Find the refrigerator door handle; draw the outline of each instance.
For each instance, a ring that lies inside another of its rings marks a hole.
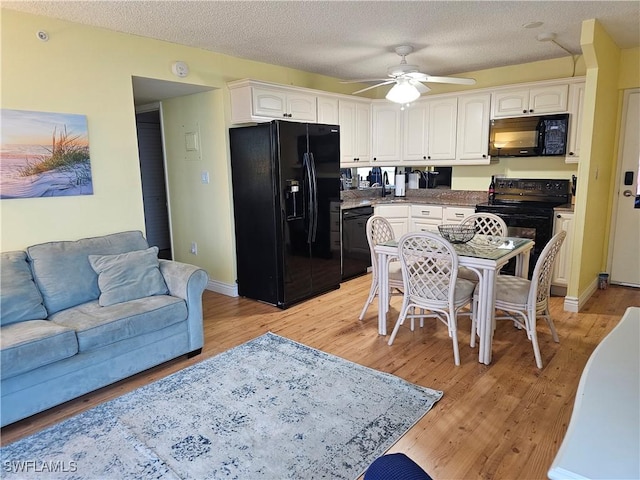
[[[312,223],[313,227],[312,232],[312,241],[315,242],[316,240],[318,217],[318,210],[317,179],[317,175],[313,153],[310,152],[309,155],[311,168],[312,172],[313,188],[312,195],[313,193],[313,202],[312,206],[313,216]]]
[[[304,173],[306,177],[309,188],[308,189],[308,207],[307,214],[308,222],[307,243],[311,244],[313,236],[313,211],[314,213],[313,204],[314,197],[313,194],[313,176],[312,169],[308,153],[303,153],[303,165]]]

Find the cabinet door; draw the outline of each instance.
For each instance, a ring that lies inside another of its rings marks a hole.
[[[456,156],[456,138],[457,116],[457,97],[429,101],[428,142],[428,160],[454,160]]]
[[[276,118],[286,118],[285,115],[287,107],[287,100],[286,93],[282,91],[256,87],[252,87],[253,109],[253,115],[258,116]]]
[[[355,109],[355,138],[354,142],[355,148],[355,152],[359,162],[368,163],[370,159],[371,129],[370,104],[360,103],[356,102]]]
[[[388,220],[392,227],[394,232],[394,237],[399,240],[401,236],[409,232],[409,218],[389,218]]]
[[[341,166],[345,167],[350,166],[357,166],[356,148],[355,144],[356,114],[356,103],[339,100],[339,107],[340,142],[341,156]]]
[[[322,124],[339,125],[339,102],[337,98],[320,96],[317,99],[317,119],[318,123]]]
[[[396,240],[409,231],[409,205],[380,205],[375,207],[374,208],[374,214],[382,216],[386,218],[392,226]]]
[[[516,89],[512,90],[508,90],[495,92],[493,94],[492,118],[509,117],[520,116],[528,114],[529,106],[529,89]]]
[[[555,113],[567,111],[568,84],[558,85],[539,87],[530,88],[529,113],[534,114]]]
[[[458,99],[457,142],[456,154],[458,163],[489,164],[489,159],[488,151],[490,114],[489,112],[490,104],[490,94],[485,94],[460,96]]]
[[[317,118],[316,97],[312,95],[303,94],[295,92],[289,92],[286,96],[286,110],[287,118],[298,121],[310,122],[317,123]]]
[[[408,161],[426,161],[428,153],[428,102],[419,102],[412,105],[404,110],[403,127],[403,160]]]
[[[383,103],[373,103],[372,108],[372,147],[371,162],[398,163],[401,158],[401,109],[396,105],[385,102]]]
[[[579,162],[583,111],[584,94],[585,88],[585,83],[570,84],[569,91],[569,110],[570,114],[569,125],[569,137],[568,152],[565,159],[567,163],[575,163]]]
[[[562,246],[559,251],[554,266],[552,278],[552,285],[567,286],[569,281],[571,266],[571,248],[573,241],[573,225],[574,213],[559,213],[554,220],[554,235],[559,232],[564,230],[567,234]]]

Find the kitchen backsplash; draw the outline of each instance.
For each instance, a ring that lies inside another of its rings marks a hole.
[[[436,188],[434,189],[416,189],[406,190],[406,196],[401,198],[409,202],[413,200],[420,202],[432,202],[436,204],[465,205],[474,205],[487,201],[487,191],[454,190],[443,188]],[[380,188],[369,188],[367,189],[354,189],[341,191],[341,199],[346,201],[371,199],[373,201],[390,201],[399,198],[394,196],[393,190],[389,189],[391,193],[382,199]]]

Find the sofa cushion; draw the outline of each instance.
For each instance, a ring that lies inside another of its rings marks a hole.
[[[168,294],[168,289],[159,268],[158,255],[158,247],[154,246],[145,250],[134,251],[116,255],[89,255],[88,259],[93,269],[98,275],[98,285],[100,290],[99,303],[102,307],[155,295]]]
[[[0,259],[0,325],[7,325],[28,320],[45,319],[48,315],[43,304],[43,298],[33,280],[31,270],[27,262],[27,256],[24,251],[2,252]]]
[[[1,379],[5,379],[72,356],[78,352],[78,345],[75,332],[71,329],[46,320],[30,320],[1,327],[0,344]]]
[[[98,276],[89,264],[88,255],[93,254],[119,254],[134,250],[142,250],[148,248],[147,242],[139,231],[129,231],[98,237],[82,239],[77,241],[67,241],[51,242],[28,247],[27,253],[31,262],[35,281],[44,299],[44,304],[49,315],[64,309],[85,303],[98,298],[100,294],[97,280]]]
[[[54,314],[49,318],[56,323],[71,328],[76,331],[80,353],[114,343],[118,341],[161,329],[178,322],[186,320],[188,315],[187,308],[185,301],[179,298],[166,295],[158,295],[103,307],[95,300]]]

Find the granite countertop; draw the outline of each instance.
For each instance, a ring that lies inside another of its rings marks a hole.
[[[566,204],[554,208],[554,211],[557,212],[569,212],[573,213],[574,211],[574,205],[572,204]]]
[[[348,190],[341,192],[341,210],[367,206],[402,204],[422,204],[467,207],[475,207],[476,204],[486,201],[486,192],[480,191],[470,191],[443,189],[428,189],[408,190],[406,197],[396,197],[391,193],[384,197],[381,196],[381,192],[379,188],[363,190]]]

